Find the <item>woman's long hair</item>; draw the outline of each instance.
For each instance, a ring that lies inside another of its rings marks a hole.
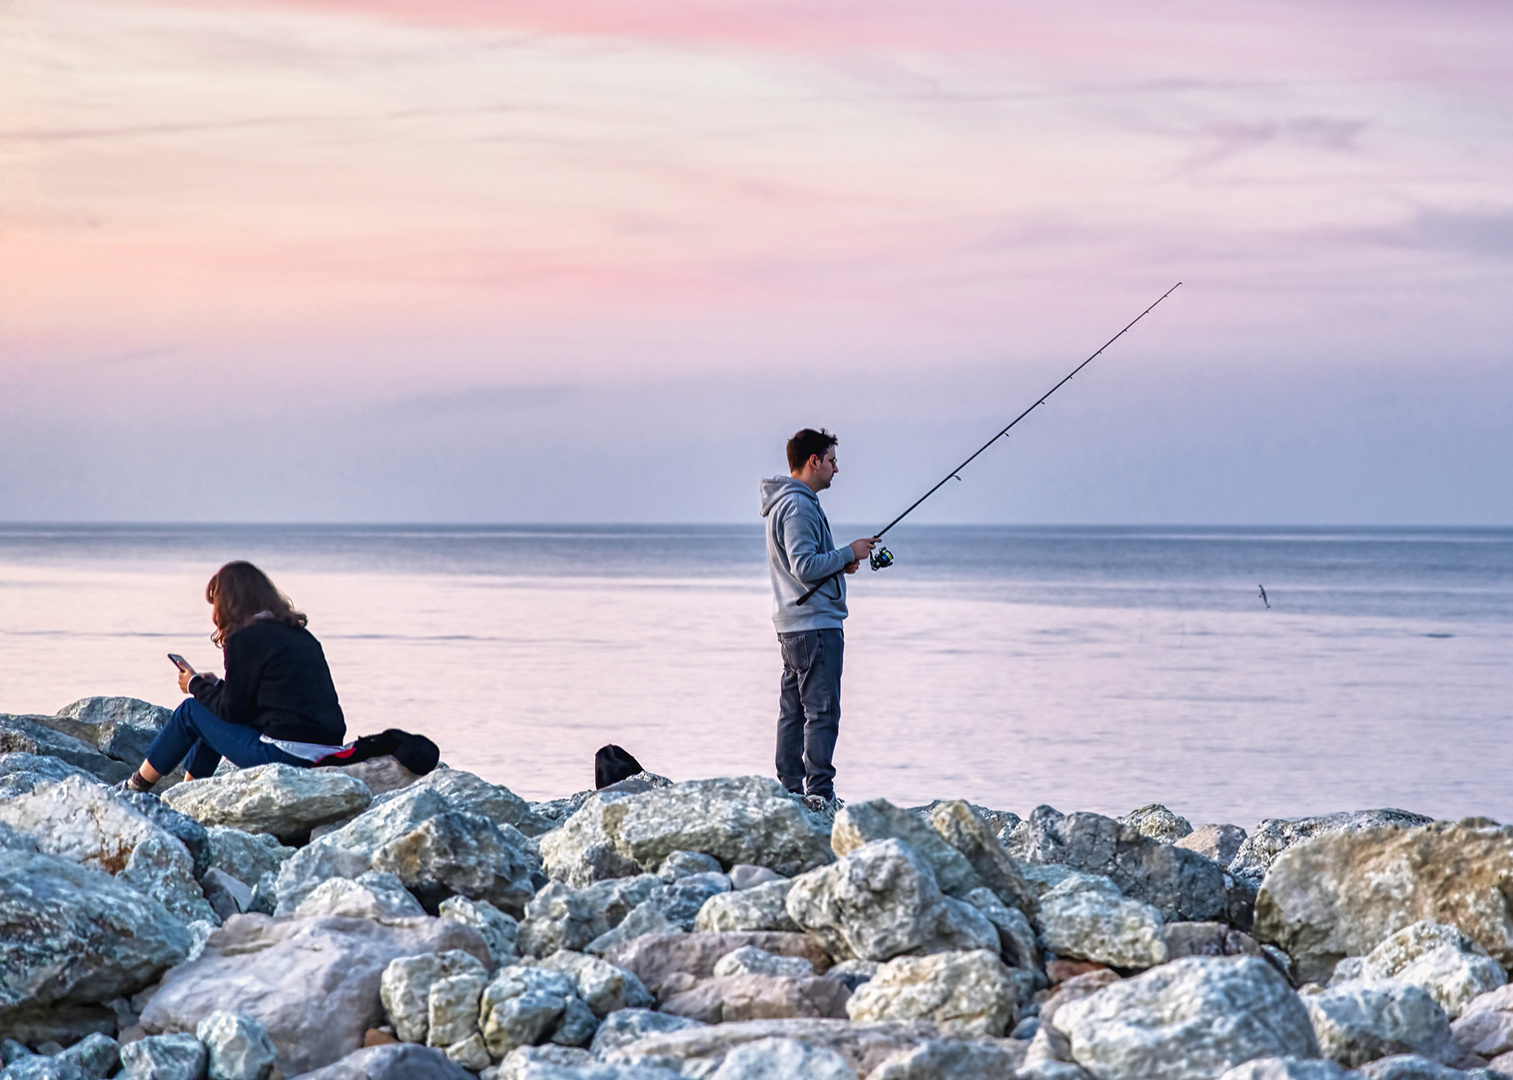
[[[276,620],[297,628],[304,628],[308,616],[294,609],[292,603],[261,570],[247,561],[233,561],[222,566],[209,581],[206,588],[206,599],[212,606],[216,631],[210,640],[218,646],[223,646],[226,638],[258,614],[267,611]]]

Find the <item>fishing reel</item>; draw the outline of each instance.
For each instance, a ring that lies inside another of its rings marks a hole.
[[[875,551],[868,557],[872,571],[878,571],[894,564],[894,556],[884,545]]]

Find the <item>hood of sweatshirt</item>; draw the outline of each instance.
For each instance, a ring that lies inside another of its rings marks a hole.
[[[781,477],[763,478],[759,485],[761,500],[761,516],[765,518],[776,504],[788,493],[800,493],[812,500],[818,505],[817,495],[805,484],[793,477]]]

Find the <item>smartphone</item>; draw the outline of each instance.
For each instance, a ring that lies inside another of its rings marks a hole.
[[[183,657],[177,654],[169,653],[168,657],[182,672],[193,672],[193,669]]]

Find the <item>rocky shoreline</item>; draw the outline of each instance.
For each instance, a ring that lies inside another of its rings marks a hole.
[[[816,815],[767,778],[737,777],[676,783],[644,773],[607,789],[536,804],[459,769],[415,777],[390,757],[332,770],[266,766],[184,783],[168,777],[153,796],[118,792],[168,711],[130,698],[85,698],[53,716],[0,716],[0,1080],[676,1080],[1327,1080],[1448,1080],[1513,1076],[1513,831],[1484,818],[1444,823],[1395,809],[1198,828],[1158,805],[1118,818],[1037,807],[1026,817],[952,800],[904,809],[879,799]]]

